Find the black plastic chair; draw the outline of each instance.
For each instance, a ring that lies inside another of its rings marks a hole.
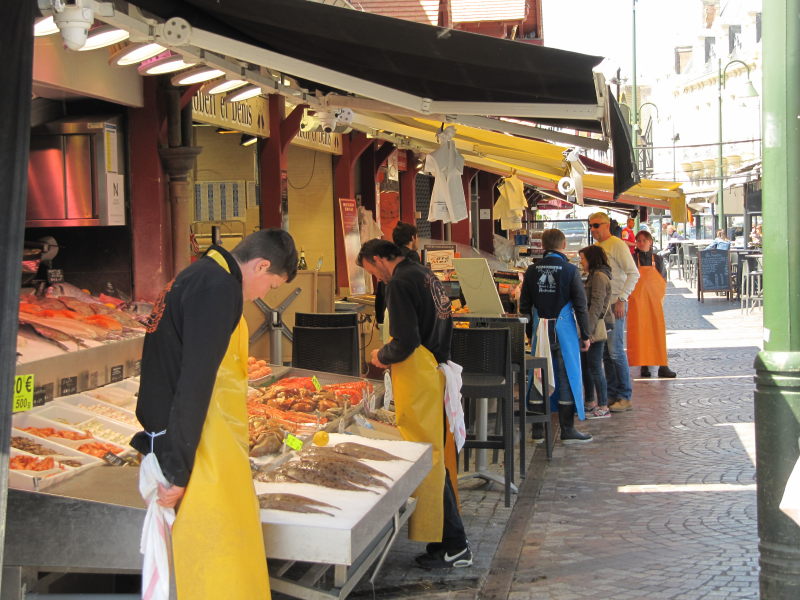
[[[464,464],[467,469],[469,462],[469,449],[494,449],[503,450],[504,466],[505,506],[510,506],[511,485],[514,475],[513,381],[512,376],[510,340],[511,336],[509,328],[472,328],[468,329],[454,328],[451,346],[451,360],[463,367],[461,392],[465,405],[465,419],[469,420],[469,401],[478,398],[496,398],[498,402],[498,417],[503,421],[502,434],[487,434],[487,440],[476,440],[474,434],[468,433],[464,448]]]
[[[343,312],[325,313],[309,313],[297,312],[295,315],[295,327],[358,327],[358,313],[354,312],[344,311]]]
[[[292,363],[294,367],[311,370],[316,370],[353,376],[360,377],[360,362],[357,327],[297,327],[293,328]]]
[[[512,369],[512,374],[516,381],[518,400],[517,416],[519,425],[520,463],[519,470],[521,479],[525,477],[527,467],[526,454],[527,423],[531,422],[527,417],[533,417],[533,413],[526,413],[526,402],[527,376],[526,359],[531,356],[525,352],[525,324],[520,320],[513,318],[495,318],[488,317],[479,319],[473,318],[468,319],[472,327],[508,328],[510,332],[510,357]],[[499,450],[495,450],[493,459],[496,463],[496,454]],[[498,427],[502,421],[498,419]]]

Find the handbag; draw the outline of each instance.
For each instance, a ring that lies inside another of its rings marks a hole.
[[[605,317],[610,307],[610,300],[606,307],[596,324],[595,330],[592,334],[591,339],[592,342],[603,341],[607,340],[608,335],[606,326],[605,321]]]

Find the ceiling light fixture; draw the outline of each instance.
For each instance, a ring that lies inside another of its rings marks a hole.
[[[41,37],[54,34],[59,32],[59,28],[55,23],[53,16],[42,17],[36,20],[34,28],[34,36]]]
[[[246,147],[254,144],[258,141],[258,137],[248,135],[243,133],[240,140],[240,146]]]
[[[192,85],[212,80],[224,75],[224,71],[206,66],[198,66],[185,72],[174,75],[171,80],[172,86],[181,86]]]
[[[112,55],[109,60],[109,64],[121,66],[126,66],[139,63],[143,61],[165,52],[166,48],[154,42],[138,42],[124,46]]]
[[[90,30],[85,44],[78,51],[88,51],[98,49],[115,44],[119,43],[128,39],[130,35],[128,31],[108,25],[101,25]]]
[[[247,81],[238,79],[234,79],[230,80],[226,80],[210,81],[201,88],[201,92],[211,95],[228,92],[247,85]]]
[[[189,63],[185,62],[182,56],[168,51],[169,53],[162,56],[157,56],[142,62],[138,68],[139,75],[157,75],[175,72],[195,65],[197,63]]]
[[[253,85],[248,85],[250,86],[244,87],[240,90],[228,95],[225,99],[225,102],[232,103],[242,101],[259,95],[263,92],[260,87]]]

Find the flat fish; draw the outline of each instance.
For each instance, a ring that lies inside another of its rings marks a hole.
[[[93,316],[95,313],[89,304],[76,298],[68,296],[61,296],[57,298],[61,303],[65,304],[67,308],[83,316]]]
[[[298,495],[281,493],[268,494],[259,494],[258,499],[260,507],[266,509],[280,510],[292,512],[323,514],[330,516],[335,516],[331,513],[320,509],[327,508],[340,510],[338,507]]]
[[[369,487],[381,487],[389,489],[385,482],[379,479],[361,471],[354,464],[343,461],[329,460],[322,458],[316,459],[306,458],[297,465],[297,468],[309,470],[328,474],[334,477],[359,485]]]
[[[336,461],[344,463],[361,473],[371,476],[385,478],[391,481],[394,479],[382,472],[372,467],[361,462],[355,457],[339,453],[330,448],[314,448],[312,447],[302,452],[299,456],[300,461]]]
[[[355,458],[381,461],[398,460],[407,460],[384,451],[380,449],[353,442],[344,442],[335,445],[335,450],[340,453],[356,457]]]
[[[30,323],[26,323],[39,335],[51,342],[63,350],[70,351],[71,349],[61,342],[68,341],[74,341],[79,346],[86,347],[85,342],[81,339],[51,328],[42,325]],[[19,321],[25,323],[24,318]]]
[[[303,468],[301,463],[291,463],[278,469],[285,475],[299,482],[312,484],[337,489],[349,491],[367,491],[378,495],[378,492],[362,487],[353,484],[340,478],[336,477],[330,472],[325,472],[312,468]]]

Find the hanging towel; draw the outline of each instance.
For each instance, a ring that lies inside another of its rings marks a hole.
[[[548,330],[550,319],[539,318],[535,336],[536,342],[534,355],[538,357],[545,357],[547,360],[547,373],[548,389],[546,395],[542,389],[542,379],[541,370],[536,370],[536,375],[534,378],[534,385],[543,398],[549,398],[555,390],[555,377],[552,360],[552,353],[550,345],[549,334]]]
[[[460,365],[448,360],[447,363],[438,363],[438,369],[442,371],[445,377],[444,403],[450,431],[453,435],[456,447],[456,452],[460,452],[466,440],[466,430],[463,409],[461,401],[462,373],[463,369]]]
[[[170,585],[170,566],[169,561],[170,543],[170,532],[175,519],[175,509],[162,506],[157,502],[158,483],[165,487],[170,487],[162,472],[156,454],[151,452],[142,460],[139,477],[139,491],[147,506],[140,544],[140,551],[143,555],[142,580],[142,600],[168,600]]]

